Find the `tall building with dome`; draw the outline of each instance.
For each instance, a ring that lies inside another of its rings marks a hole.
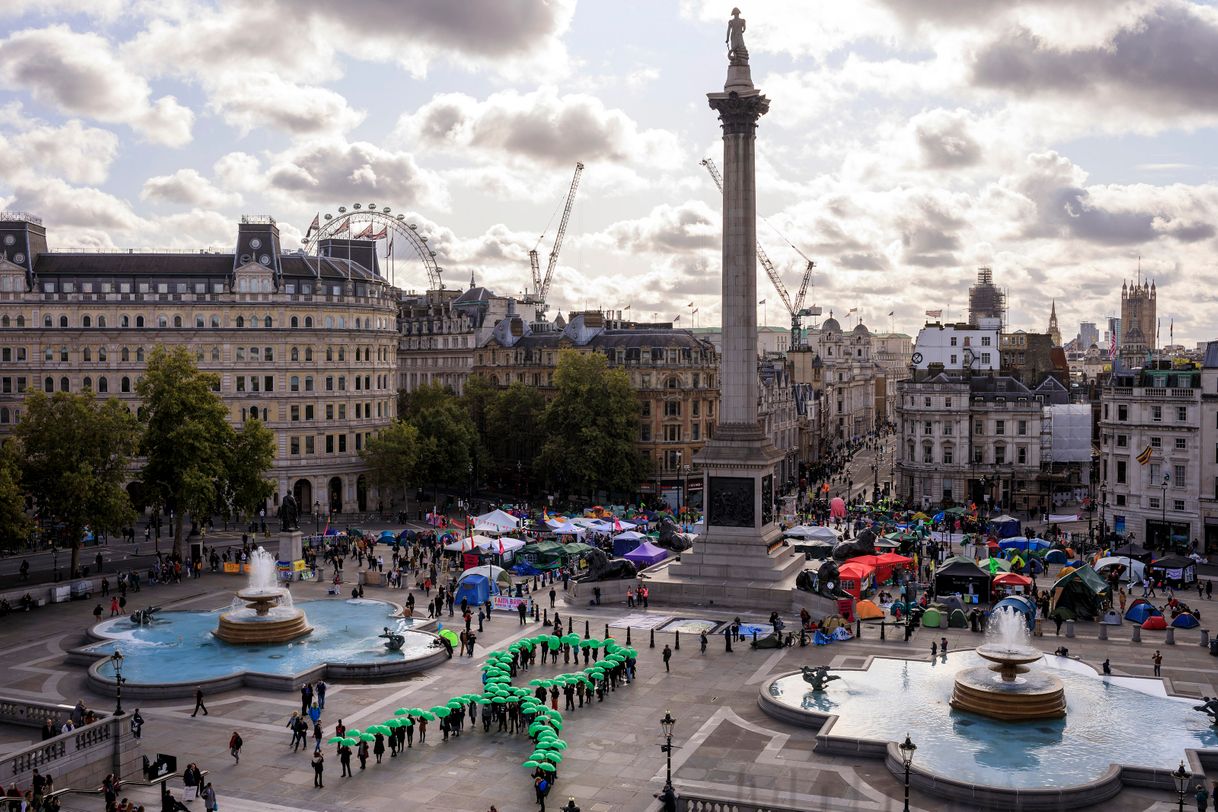
[[[156,345],[189,347],[199,368],[219,377],[218,392],[234,425],[256,415],[275,433],[275,457],[268,475],[276,487],[266,513],[273,515],[283,494],[292,491],[305,513],[376,511],[381,504],[359,454],[370,437],[393,420],[396,408],[398,333],[398,293],[379,273],[374,244],[371,240],[326,239],[319,256],[281,251],[277,224],[268,216],[244,217],[237,226],[234,251],[89,253],[49,251],[46,231],[38,217],[19,212],[0,215],[0,412],[0,434],[10,432],[19,420],[27,391],[92,391],[101,397],[116,397],[134,411],[139,402],[135,387],[146,366],[147,353]],[[143,505],[138,481],[128,487],[137,508]]]

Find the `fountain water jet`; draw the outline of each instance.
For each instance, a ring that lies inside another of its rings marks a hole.
[[[987,635],[989,641],[976,649],[977,655],[996,664],[965,669],[957,673],[950,705],[955,708],[1006,721],[1060,718],[1067,713],[1062,681],[1049,673],[1030,672],[1026,665],[1042,659],[1042,652],[1028,644],[1028,634],[1023,614],[1003,608],[991,614]]]
[[[229,643],[255,644],[290,641],[312,632],[303,611],[295,608],[289,590],[277,585],[277,565],[274,557],[260,546],[251,556],[248,586],[235,594],[246,605],[221,615],[217,629],[213,632],[216,637]]]

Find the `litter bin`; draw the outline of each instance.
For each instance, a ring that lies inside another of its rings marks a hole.
[[[1218,638],[1210,640],[1209,648],[1209,652],[1211,656],[1218,657]]]

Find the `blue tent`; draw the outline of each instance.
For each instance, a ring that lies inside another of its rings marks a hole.
[[[1002,610],[1017,611],[1024,615],[1029,628],[1033,628],[1036,611],[1036,607],[1033,601],[1028,598],[1021,596],[1010,596],[996,603],[990,613]]]
[[[1014,549],[1024,552],[1029,552],[1036,553],[1049,549],[1050,545],[1047,541],[1040,539],[1021,537],[1016,536],[1005,538],[999,542],[999,548],[1003,550]]]
[[[396,536],[400,541],[404,541],[414,539],[416,535],[416,531],[409,529],[404,529]]]
[[[464,597],[471,606],[480,606],[485,604],[493,592],[490,580],[485,575],[469,575],[464,577],[454,594],[454,602],[459,604]]]
[[[1144,622],[1150,616],[1162,614],[1149,603],[1139,603],[1130,607],[1125,614],[1125,619],[1140,624]]]
[[[813,635],[812,641],[814,645],[821,646],[826,645],[832,642],[832,638],[818,629]]]
[[[393,531],[389,530],[385,530],[380,533],[379,539],[384,543],[391,543],[397,539],[397,534]]]
[[[944,521],[945,517],[945,511],[941,511],[932,515],[932,521],[937,523]]]
[[[1177,628],[1195,628],[1200,624],[1195,616],[1189,613],[1183,613],[1178,616],[1171,622],[1170,626]]]
[[[1053,549],[1048,551],[1044,557],[1044,561],[1048,563],[1065,565],[1067,558],[1065,551],[1061,549]]]
[[[631,538],[628,536],[624,538],[619,537],[613,539],[613,557],[621,557],[637,548],[646,537],[636,538]]]
[[[992,518],[988,524],[988,531],[1000,539],[1008,538],[1018,536],[1020,529],[1020,524],[1019,520],[1010,516],[1005,515]]]

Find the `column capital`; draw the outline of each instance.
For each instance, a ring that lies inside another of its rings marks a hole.
[[[723,131],[725,135],[744,134],[752,134],[760,117],[768,112],[769,100],[764,95],[757,93],[741,95],[734,91],[726,93],[716,93],[708,94],[708,105],[718,113]]]

